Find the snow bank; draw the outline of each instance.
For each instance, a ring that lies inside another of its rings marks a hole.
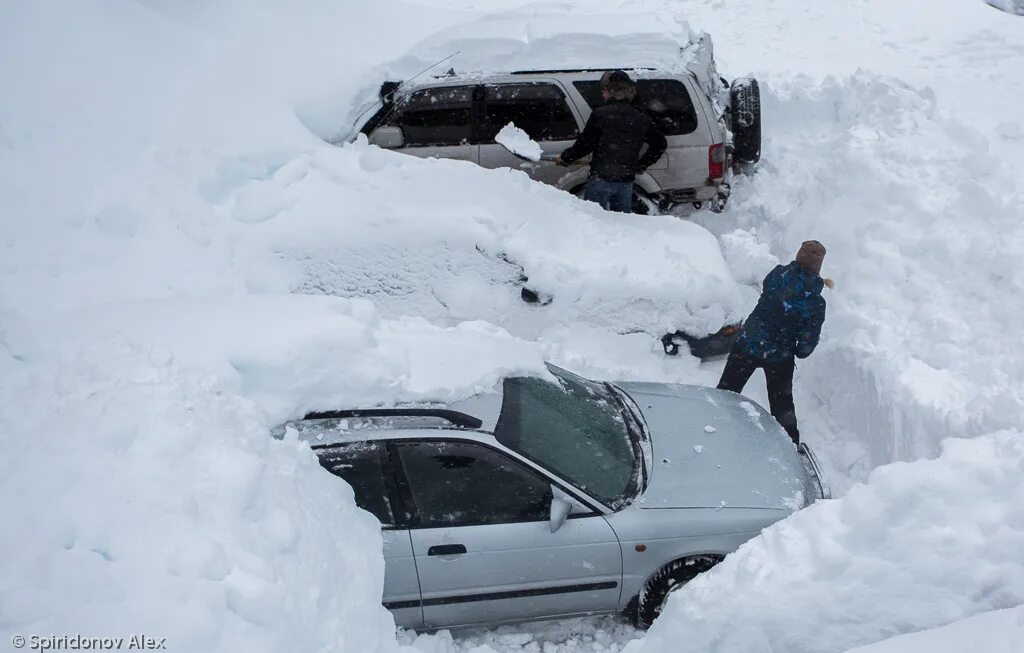
[[[114,341],[83,348],[75,358],[50,367],[6,341],[0,356],[0,382],[5,403],[0,414],[0,444],[6,452],[0,465],[0,512],[7,522],[0,543],[0,637],[9,642],[14,634],[148,635],[167,639],[168,649],[188,651],[394,651],[393,621],[379,604],[384,572],[378,523],[355,507],[350,488],[322,471],[307,445],[271,440],[265,415],[252,402],[224,387],[208,372],[180,366],[163,350]]]
[[[160,300],[95,307],[41,317],[33,331],[69,354],[111,336],[163,349],[182,364],[211,371],[236,391],[255,402],[275,424],[311,411],[413,401],[450,401],[492,388],[501,377],[512,374],[546,374],[539,348],[485,322],[464,322],[452,327],[439,327],[417,317],[381,321],[370,301],[317,296],[289,295],[257,295],[228,298]],[[74,333],[67,333],[65,324],[75,324]]]
[[[935,455],[939,439],[1013,427],[1024,421],[1024,386],[1019,375],[1024,359],[1016,343],[1024,334],[1018,290],[1024,283],[1019,267],[1006,264],[1024,250],[1021,201],[1024,189],[1009,171],[1022,151],[944,113],[932,91],[912,88],[890,78],[864,73],[811,86],[800,80],[766,87],[765,110],[777,118],[770,131],[766,166],[757,176],[737,182],[729,217],[786,261],[803,238],[816,237],[829,247],[823,274],[837,278],[838,290],[828,294],[829,312],[821,349],[801,365],[801,378],[813,401],[829,408],[829,423],[860,436],[869,469],[890,460]],[[738,268],[740,278],[758,276],[747,256]],[[760,257],[762,271],[771,267],[771,257]],[[794,173],[805,182],[797,185],[785,181]]]
[[[399,641],[403,646],[402,653],[499,653],[503,652],[526,653],[577,653],[581,651],[591,651],[607,653],[619,653],[627,643],[643,634],[619,617],[602,617],[593,619],[581,618],[527,623],[490,629],[461,630],[454,636],[448,631],[441,631],[436,634],[421,634],[405,631],[399,633]]]
[[[5,451],[0,487],[0,512],[10,521],[0,544],[0,628],[5,634],[59,632],[109,634],[145,631],[182,650],[281,650],[394,651],[393,621],[379,604],[384,573],[378,522],[354,506],[350,488],[322,470],[306,444],[273,441],[270,428],[307,410],[408,400],[448,400],[491,387],[504,372],[544,372],[538,349],[488,325],[467,323],[454,328],[435,327],[418,318],[380,322],[369,303],[322,297],[287,296],[168,301],[95,308],[50,316],[30,326],[6,319],[0,332],[3,407],[0,411],[0,445]]]
[[[1006,431],[969,440],[946,440],[939,459],[888,465],[874,471],[866,484],[853,487],[842,499],[820,502],[765,530],[713,569],[674,594],[645,639],[626,647],[627,653],[669,651],[712,653],[738,651],[834,652],[906,632],[948,623],[971,615],[1024,603],[1024,562],[1017,553],[1024,548],[1024,487],[1019,480],[1024,467],[1024,433]]]
[[[1024,605],[1014,608],[990,612],[967,618],[941,628],[895,637],[876,644],[852,649],[846,653],[975,653],[979,651],[986,653],[1017,653],[1024,649]]]

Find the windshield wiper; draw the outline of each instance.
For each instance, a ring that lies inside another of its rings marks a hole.
[[[642,481],[637,489],[637,494],[643,493],[649,482],[649,475],[647,450],[650,440],[649,432],[638,407],[629,395],[610,382],[603,382],[619,404],[631,440],[634,446],[635,454],[638,459]]]

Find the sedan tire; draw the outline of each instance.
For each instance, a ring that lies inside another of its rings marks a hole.
[[[670,563],[657,572],[648,580],[636,601],[634,621],[638,628],[647,629],[662,612],[672,592],[676,591],[700,574],[712,568],[722,559],[718,556],[706,555],[687,558]]]

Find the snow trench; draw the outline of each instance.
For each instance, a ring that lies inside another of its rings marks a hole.
[[[767,125],[766,157],[757,175],[736,179],[733,201],[723,221],[709,226],[724,236],[727,256],[738,277],[754,281],[778,260],[787,261],[803,239],[818,238],[829,248],[822,274],[836,278],[837,288],[825,294],[830,308],[820,347],[811,358],[798,364],[797,391],[810,406],[817,433],[808,434],[841,475],[863,481],[863,472],[888,462],[937,456],[940,441],[948,437],[971,437],[1024,422],[1024,388],[1016,372],[1024,363],[1020,349],[1012,343],[1022,336],[1017,289],[1024,281],[1018,268],[1007,263],[1024,244],[1020,183],[1006,175],[1020,149],[995,130],[986,134],[947,113],[929,90],[915,89],[894,79],[862,72],[845,79],[831,78],[816,86],[792,79],[765,84],[765,111],[776,121]],[[980,156],[985,174],[963,176]]]

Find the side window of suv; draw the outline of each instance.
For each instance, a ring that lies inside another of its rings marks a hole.
[[[552,496],[550,484],[539,475],[497,451],[476,444],[459,442],[431,442],[397,445],[398,452],[421,527],[448,527],[548,520]]]
[[[633,105],[652,117],[663,134],[667,136],[690,134],[697,129],[698,121],[695,107],[685,84],[677,79],[641,79],[636,81],[637,95]],[[588,104],[593,109],[603,104],[599,81],[574,81],[574,86]]]
[[[483,127],[482,142],[490,143],[501,129],[510,122],[522,129],[535,141],[558,141],[575,139],[579,132],[576,119],[561,88],[552,83],[532,83],[502,84],[484,85],[485,109],[485,123]]]
[[[392,115],[388,120],[388,124],[401,127],[405,138],[406,146],[449,146],[469,143],[471,136],[473,93],[473,86],[426,88],[415,92],[400,102]]]
[[[367,442],[336,447],[316,449],[320,463],[323,467],[345,480],[353,489],[357,506],[376,516],[383,526],[395,525],[394,511],[391,505],[386,477],[386,470],[383,462],[385,453],[381,444],[373,442]]]

